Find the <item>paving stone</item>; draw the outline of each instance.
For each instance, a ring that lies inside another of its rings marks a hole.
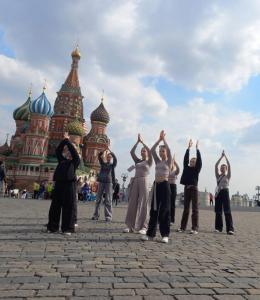
[[[79,290],[75,290],[75,296],[107,296],[109,295],[109,291],[105,289],[81,289]]]
[[[141,300],[144,299],[140,296],[115,296],[114,295],[113,300]]]
[[[248,294],[255,295],[260,295],[260,289],[247,289],[246,292],[247,290]],[[260,296],[259,297],[260,299]]]
[[[135,291],[137,295],[143,295],[141,296],[150,295],[163,295],[163,294],[160,290],[156,289],[136,289]]]
[[[243,294],[247,294],[247,292],[245,290],[241,289],[237,289],[221,288],[217,288],[213,289],[218,293],[216,294],[229,294],[236,295]]]
[[[7,291],[1,291],[0,295],[0,299],[1,298],[5,299],[13,297],[13,298],[15,297],[19,298],[20,297],[31,297],[35,295],[35,291],[33,290],[12,290],[14,291],[9,290]]]
[[[135,294],[135,293],[134,289],[127,289],[123,288],[125,289],[113,289],[109,291],[109,295],[112,296],[134,296]]]
[[[213,297],[217,300],[244,300],[246,299],[242,296],[238,295],[216,295]]]
[[[177,295],[174,297],[178,300],[213,300],[214,298],[212,296],[204,295]]]

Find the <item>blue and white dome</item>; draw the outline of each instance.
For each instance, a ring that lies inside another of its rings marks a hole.
[[[30,107],[29,108],[31,113],[35,113],[48,116],[49,117],[53,116],[51,115],[53,114],[51,105],[46,96],[44,90],[43,92],[38,98],[34,100],[30,103]]]

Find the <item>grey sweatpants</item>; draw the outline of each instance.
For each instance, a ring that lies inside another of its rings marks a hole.
[[[138,231],[142,229],[147,229],[148,224],[149,210],[149,198],[148,181],[148,177],[141,177],[137,178],[134,178],[130,188],[128,202],[128,207],[125,222],[128,228],[134,230]]]
[[[105,219],[108,220],[112,220],[112,183],[99,183],[96,198],[96,203],[95,210],[93,216],[94,217],[98,219],[100,214],[99,212],[100,210],[100,206],[102,202],[103,198],[103,194],[105,193],[104,207],[104,211]]]

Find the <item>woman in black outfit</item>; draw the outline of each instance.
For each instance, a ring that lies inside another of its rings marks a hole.
[[[65,133],[64,138],[59,145],[56,150],[56,155],[58,160],[58,164],[54,173],[53,180],[55,184],[53,192],[53,197],[50,208],[49,213],[49,221],[47,225],[47,232],[51,233],[59,231],[60,216],[62,211],[61,229],[64,234],[69,235],[75,231],[74,227],[75,221],[75,214],[76,192],[76,170],[80,163],[80,158],[78,152],[69,140],[69,137],[67,133]]]

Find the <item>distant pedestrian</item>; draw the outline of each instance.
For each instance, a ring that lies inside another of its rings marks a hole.
[[[209,193],[209,198],[210,206],[213,206],[213,198],[214,198],[212,193]]]
[[[39,183],[35,182],[33,184],[33,199],[38,199],[39,195],[39,191],[40,187]]]
[[[192,141],[190,139],[189,144],[184,157],[184,167],[181,179],[181,184],[185,185],[184,190],[184,208],[181,223],[181,227],[176,231],[180,232],[184,232],[186,229],[188,221],[190,209],[190,203],[192,203],[192,214],[191,218],[192,222],[192,228],[190,232],[192,234],[197,234],[199,226],[199,220],[198,185],[199,174],[201,170],[202,166],[201,154],[198,148],[198,142],[197,140],[196,149],[197,155],[189,160],[190,149],[192,146]]]
[[[56,150],[56,155],[58,160],[58,164],[54,173],[53,180],[55,183],[52,200],[49,212],[49,221],[47,225],[47,232],[57,232],[59,229],[60,217],[62,212],[61,230],[64,234],[69,235],[75,231],[75,215],[76,191],[76,170],[80,163],[80,158],[78,152],[69,140],[69,137],[67,133],[65,133],[64,138],[60,143]]]
[[[77,185],[76,183],[77,189],[77,199],[78,201],[82,201],[83,199],[82,188],[83,182],[82,177],[79,177],[77,180]]]
[[[117,206],[119,198],[120,186],[120,184],[119,184],[117,179],[115,179],[115,183],[113,187],[113,204],[114,202],[116,207]]]
[[[85,202],[89,200],[90,188],[88,183],[86,182],[85,182],[82,187],[81,190],[83,201]]]
[[[232,217],[230,204],[229,189],[229,183],[231,176],[231,167],[228,159],[224,151],[223,151],[220,158],[216,163],[215,168],[215,174],[217,181],[217,185],[215,199],[215,211],[216,215],[215,222],[215,232],[222,232],[223,228],[223,223],[222,214],[224,209],[225,220],[226,222],[226,230],[227,234],[232,235],[234,234],[234,230]],[[224,157],[226,160],[226,164],[222,164],[220,168],[220,174],[219,171],[219,163]]]
[[[43,182],[42,182],[39,187],[39,191],[38,196],[39,199],[44,199],[45,197],[44,198],[45,192],[45,186]]]
[[[6,176],[3,164],[3,161],[0,161],[0,197],[4,197],[3,196],[5,192],[5,190]]]

